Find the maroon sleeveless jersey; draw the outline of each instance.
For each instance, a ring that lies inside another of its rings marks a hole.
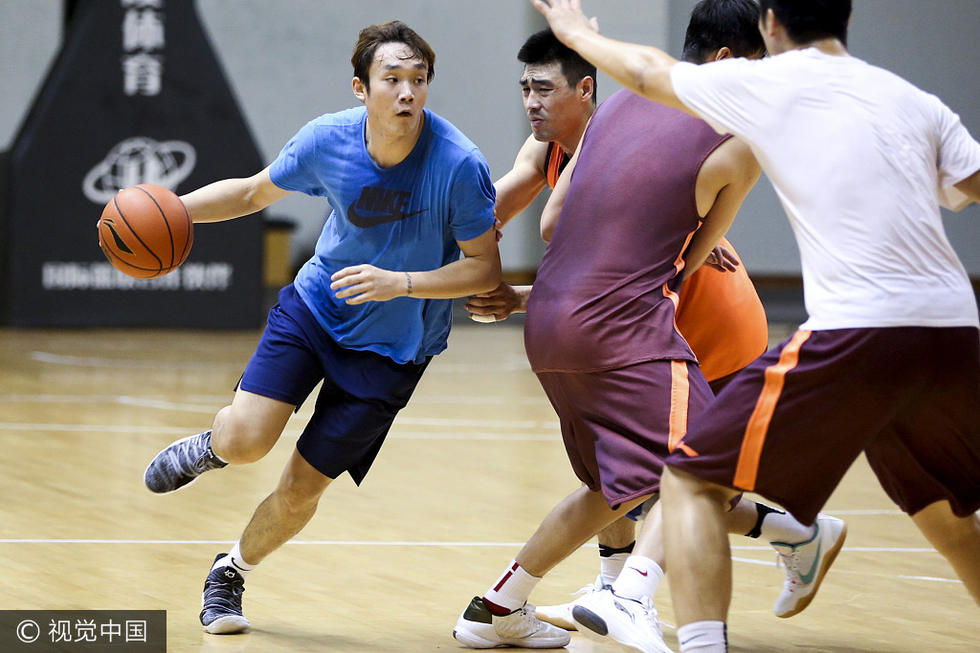
[[[529,300],[525,330],[526,351],[533,371],[594,371],[622,367],[643,361],[664,359],[697,361],[673,322],[685,247],[700,224],[695,197],[695,186],[700,167],[711,152],[729,137],[719,135],[702,120],[623,90],[612,95],[596,111],[586,131],[568,193],[552,239],[545,252]]]

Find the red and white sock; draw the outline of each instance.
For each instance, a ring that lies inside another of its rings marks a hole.
[[[622,571],[613,584],[613,590],[616,595],[625,598],[639,601],[644,597],[652,597],[663,578],[664,572],[657,562],[644,556],[632,555],[626,561]]]
[[[526,602],[532,590],[541,579],[533,576],[527,572],[513,559],[505,571],[495,584],[491,586],[483,596],[484,602],[492,613],[499,615],[507,614],[521,608]]]

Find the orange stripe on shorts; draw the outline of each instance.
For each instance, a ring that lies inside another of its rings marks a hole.
[[[811,331],[797,331],[781,352],[778,362],[765,370],[763,388],[747,424],[732,485],[745,490],[754,490],[763,447],[775,408],[784,385],[785,375],[798,364],[799,352],[803,344],[811,335]]]
[[[673,451],[687,431],[689,396],[689,382],[687,361],[672,360],[671,365],[671,384],[668,447],[668,451]]]

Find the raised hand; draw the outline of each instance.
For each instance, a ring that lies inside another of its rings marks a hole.
[[[581,0],[529,0],[534,7],[545,17],[556,37],[568,46],[570,37],[581,30],[598,32],[598,23],[596,18],[589,19],[581,10]]]

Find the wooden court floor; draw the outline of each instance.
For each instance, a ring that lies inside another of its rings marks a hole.
[[[153,496],[141,485],[144,466],[158,450],[174,439],[207,428],[215,411],[224,405],[257,340],[258,332],[0,330],[0,609],[165,609],[170,651],[459,651],[450,633],[460,610],[496,578],[552,505],[578,485],[564,457],[556,419],[526,363],[519,327],[461,324],[453,333],[449,350],[434,361],[409,407],[400,415],[377,463],[360,489],[345,476],[328,489],[311,524],[295,539],[267,559],[248,579],[244,608],[254,630],[239,636],[206,636],[197,621],[202,584],[212,558],[235,541],[255,506],[271,490],[310,410],[304,406],[272,453],[256,464],[210,473],[193,486],[170,496]],[[824,509],[849,521],[848,542],[812,606],[790,620],[776,619],[770,609],[783,579],[770,550],[757,541],[733,537],[735,585],[729,628],[732,651],[903,651],[980,651],[980,612],[947,565],[881,492],[862,458]],[[590,544],[555,569],[534,591],[533,603],[563,602],[597,573],[597,554]],[[667,583],[655,597],[663,621],[674,624]],[[600,650],[573,634],[570,651]],[[677,646],[673,628],[665,629],[668,644]]]

